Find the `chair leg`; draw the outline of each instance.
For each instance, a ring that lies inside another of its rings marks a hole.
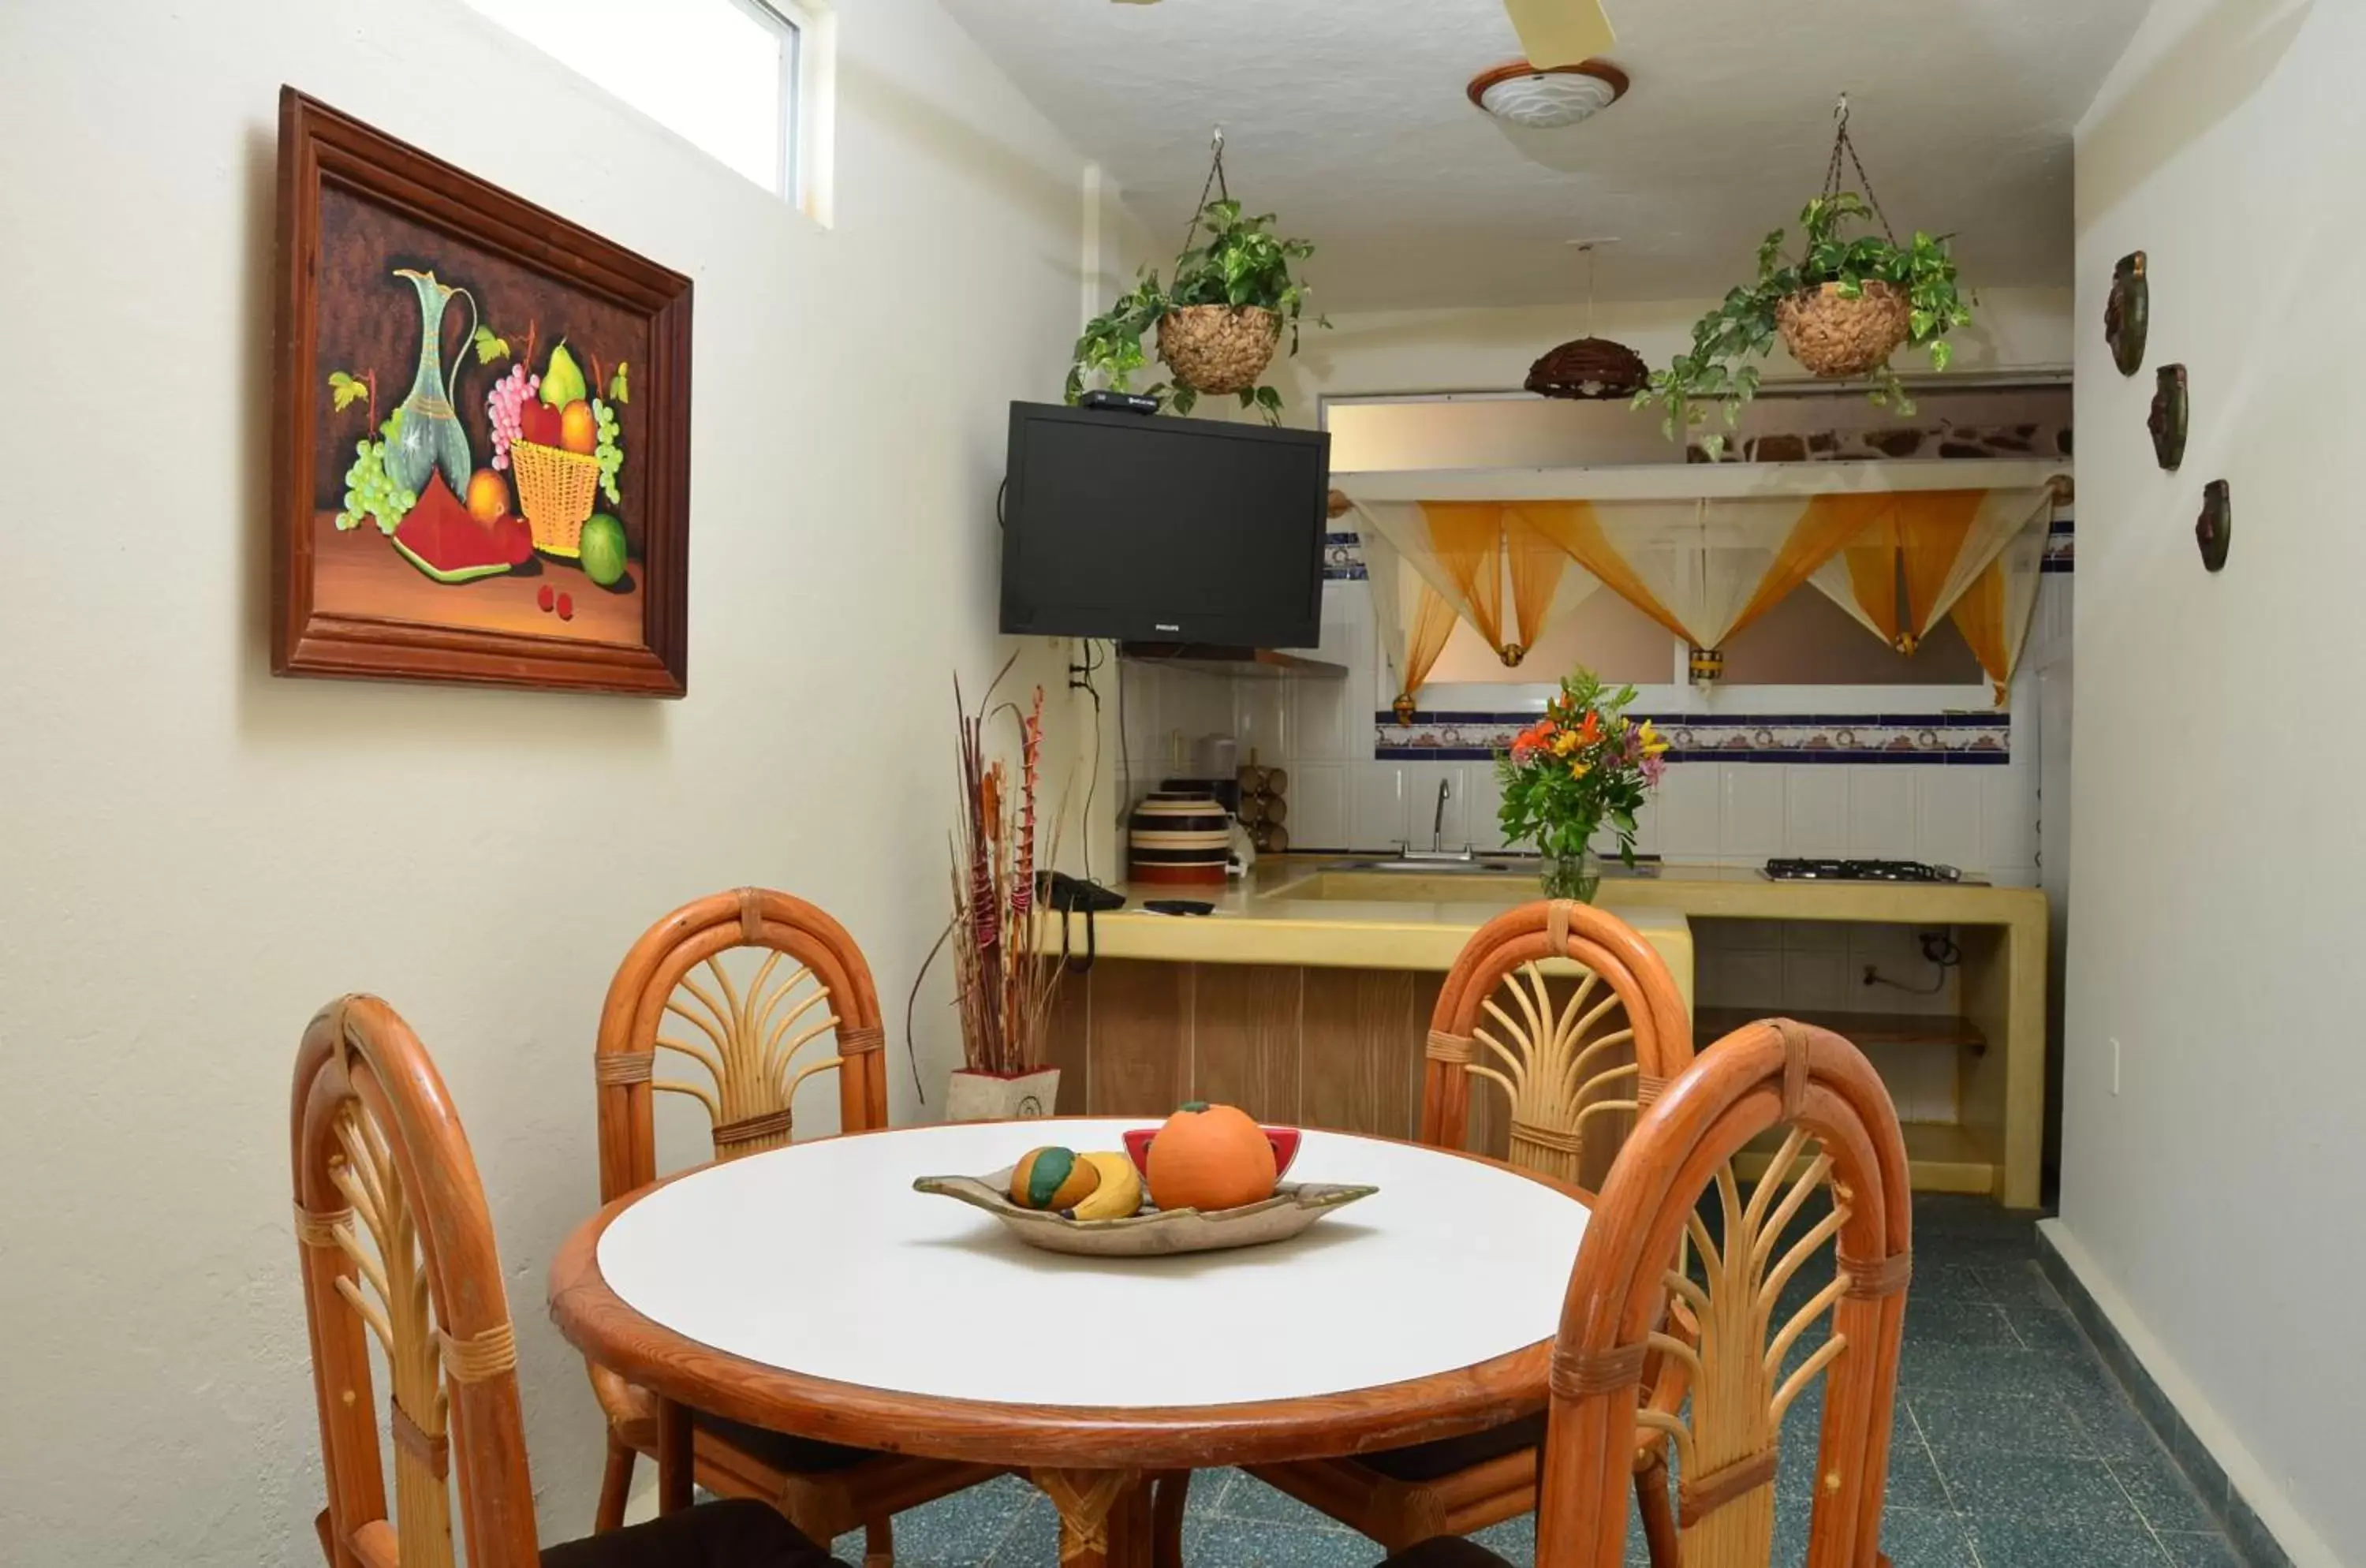
[[[1651,1562],[1654,1568],[1676,1568],[1680,1561],[1680,1538],[1669,1494],[1667,1467],[1664,1457],[1659,1457],[1635,1472],[1637,1498]]]
[[[1151,1539],[1152,1568],[1182,1568],[1182,1529],[1191,1475],[1189,1470],[1164,1473],[1155,1480],[1153,1496]]]
[[[865,1522],[864,1568],[892,1568],[894,1561],[894,1543],[892,1517],[884,1516]]]
[[[595,1533],[605,1533],[622,1528],[637,1452],[611,1427],[607,1435],[607,1451],[593,1529]]]

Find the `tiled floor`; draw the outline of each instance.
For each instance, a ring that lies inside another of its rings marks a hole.
[[[1916,1265],[1910,1303],[1883,1545],[1898,1568],[2234,1568],[2237,1562],[2214,1523],[2080,1336],[2036,1264],[2033,1224],[1977,1201],[1925,1198],[1916,1203]],[[1228,1472],[1201,1474],[1193,1486],[1185,1542],[1187,1560],[1211,1568],[1370,1568],[1380,1555],[1370,1543],[1245,1475]],[[898,1517],[896,1559],[901,1568],[1049,1568],[1057,1562],[1057,1519],[1049,1504],[1022,1481],[1008,1478]],[[1803,1398],[1789,1416],[1779,1486],[1777,1565],[1801,1562],[1818,1408]],[[1515,1565],[1532,1561],[1533,1519],[1498,1525],[1479,1537]],[[841,1560],[861,1562],[860,1536],[837,1543]],[[1630,1542],[1629,1562],[1645,1562],[1639,1537]]]

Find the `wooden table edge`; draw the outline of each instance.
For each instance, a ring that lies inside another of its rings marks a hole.
[[[548,1316],[560,1334],[588,1359],[668,1400],[792,1435],[891,1452],[1020,1467],[1177,1470],[1335,1457],[1465,1435],[1533,1414],[1545,1406],[1550,1337],[1477,1364],[1361,1389],[1272,1400],[1189,1406],[1084,1406],[982,1401],[887,1390],[793,1371],[703,1344],[648,1318],[613,1292],[598,1266],[599,1241],[614,1218],[656,1190],[711,1168],[711,1161],[675,1172],[605,1205],[569,1233],[552,1260],[548,1288]],[[1555,1190],[1592,1209],[1594,1196],[1579,1187],[1482,1155],[1373,1134],[1331,1132],[1335,1136],[1408,1145],[1483,1164]]]

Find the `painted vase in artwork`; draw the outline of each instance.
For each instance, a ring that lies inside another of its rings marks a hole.
[[[440,362],[444,315],[455,296],[468,298],[474,332],[476,310],[474,297],[465,288],[440,284],[434,273],[397,267],[390,276],[409,280],[416,290],[422,321],[418,367],[410,391],[401,405],[401,424],[385,461],[389,474],[401,487],[416,494],[424,491],[431,471],[441,471],[454,496],[467,496],[472,469],[468,438],[453,405],[458,372],[456,363],[447,381]]]

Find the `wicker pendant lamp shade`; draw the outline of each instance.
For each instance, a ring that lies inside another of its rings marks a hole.
[[[1640,355],[1622,343],[1590,335],[1594,286],[1594,241],[1578,245],[1588,260],[1587,321],[1589,334],[1553,347],[1534,362],[1524,384],[1527,390],[1547,397],[1584,400],[1628,399],[1648,383],[1650,370]]]
[[[1649,367],[1634,350],[1615,341],[1591,336],[1563,343],[1534,361],[1525,382],[1526,389],[1547,397],[1595,400],[1626,399],[1646,385]]]

